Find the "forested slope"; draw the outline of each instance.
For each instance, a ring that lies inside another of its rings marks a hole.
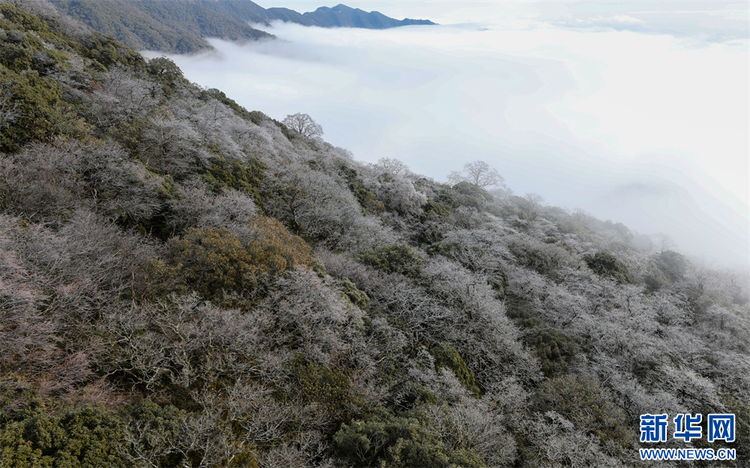
[[[246,23],[250,21],[266,22],[250,8],[214,1],[184,0],[180,1],[148,0],[53,0],[54,4],[63,12],[95,30],[114,37],[137,50],[152,50],[182,53],[193,53],[212,48],[204,38],[211,37],[234,41],[245,41],[274,38],[272,34],[253,28]],[[244,3],[262,9],[250,1]]]
[[[231,41],[244,41],[274,38],[272,34],[253,28],[248,23],[270,26],[270,21],[280,20],[308,26],[329,27],[348,27],[380,29],[419,24],[435,24],[428,20],[394,19],[377,12],[367,12],[341,5],[332,8],[324,7],[302,14],[286,8],[264,8],[249,0],[50,0],[60,11],[83,23],[97,31],[114,37],[136,50],[150,50],[181,53],[193,53],[213,48],[204,38],[218,38]]]
[[[302,136],[260,112],[245,110],[219,90],[206,90],[188,82],[168,59],[146,60],[121,43],[62,19],[44,1],[14,0],[0,3],[0,420],[0,466],[5,467],[293,467],[312,466],[475,467],[638,466],[639,415],[649,413],[734,413],[737,417],[737,462],[685,462],[685,466],[746,466],[750,456],[750,315],[746,277],[695,265],[675,251],[651,247],[624,226],[542,204],[538,197],[483,190],[481,180],[457,173],[449,185],[413,173],[396,160],[365,164],[318,138]],[[671,438],[663,447],[691,446]]]

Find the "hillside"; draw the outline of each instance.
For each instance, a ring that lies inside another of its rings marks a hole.
[[[418,24],[435,24],[426,20],[396,20],[376,12],[366,12],[341,5],[331,8],[322,7],[315,11],[302,14],[285,8],[274,8],[266,9],[248,0],[52,0],[53,4],[62,12],[103,34],[110,35],[136,50],[151,50],[181,53],[193,53],[212,48],[204,39],[209,37],[235,41],[270,39],[273,35],[251,27],[248,23],[254,23],[268,26],[270,21],[278,20],[310,26],[327,27],[350,27],[379,29]]]
[[[375,164],[358,163],[348,151],[241,106],[220,91],[189,83],[175,64],[164,57],[147,60],[122,43],[61,17],[43,0],[0,1],[0,466],[6,467],[477,467],[640,466],[638,447],[706,447],[736,449],[737,461],[711,461],[710,466],[745,467],[750,460],[750,300],[747,277],[690,263],[682,254],[649,243],[625,226],[543,204],[537,196],[517,197],[502,186],[492,169],[478,162],[457,168],[450,185],[415,174],[399,161],[384,159]],[[660,444],[640,443],[641,414],[736,414],[736,442],[673,439]]]
[[[295,15],[293,10],[278,8],[272,8],[267,10],[269,14],[268,20],[278,19],[289,22],[320,27],[347,27],[373,29],[384,29],[402,26],[415,25],[432,25],[436,24],[428,20],[419,20],[409,19],[397,20],[386,16],[376,11],[368,12],[358,9],[354,9],[342,4],[332,7],[321,7],[312,12],[306,12],[299,16]]]
[[[271,34],[253,28],[246,23],[250,19],[261,20],[252,14],[252,10],[244,9],[239,12],[222,3],[187,0],[182,1],[132,0],[53,0],[54,5],[61,11],[97,31],[114,37],[131,47],[140,50],[152,50],[182,53],[192,53],[212,48],[204,38],[214,37],[235,41],[243,41],[274,38]]]

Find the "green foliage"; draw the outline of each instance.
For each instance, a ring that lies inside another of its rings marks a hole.
[[[727,446],[737,449],[737,460],[750,460],[750,402],[744,401],[735,397],[728,393],[720,394],[721,402],[725,405],[727,413],[734,414],[736,419],[735,426],[736,433],[734,443]]]
[[[208,183],[215,192],[220,193],[223,189],[230,188],[242,191],[252,196],[257,206],[263,207],[263,199],[260,192],[260,188],[265,175],[266,165],[257,159],[251,158],[246,162],[235,160],[229,160],[222,158],[211,158],[210,165],[205,172],[199,176]]]
[[[300,140],[298,135],[290,130],[287,126],[282,123],[272,118],[272,121],[280,130],[285,137],[290,141]]]
[[[67,38],[60,32],[50,27],[45,21],[34,15],[7,3],[1,3],[0,10],[6,20],[0,20],[0,26],[4,29],[8,29],[8,23],[22,31],[32,31],[45,41],[65,50],[74,50],[83,56],[93,61],[93,69],[98,70],[105,70],[113,65],[118,64],[143,69],[145,62],[142,56],[129,47],[106,35],[96,32],[77,41]],[[30,34],[26,34],[22,39],[16,34],[10,35],[19,39],[16,45],[22,45],[26,50],[20,57],[27,56],[29,52],[34,53],[35,57],[31,61],[21,60],[6,66],[15,70],[30,67],[45,75],[42,68],[49,71],[56,63],[67,57],[59,52],[47,49],[38,38]],[[4,55],[5,43],[0,48],[0,55]]]
[[[435,359],[435,366],[436,370],[443,368],[450,369],[459,381],[475,396],[480,396],[481,391],[477,384],[474,374],[459,354],[457,350],[447,343],[438,343],[429,346],[429,352]]]
[[[204,297],[221,303],[226,292],[234,291],[249,297],[257,293],[256,289],[264,285],[276,275],[298,266],[310,266],[313,262],[312,249],[300,238],[293,235],[279,222],[272,218],[258,216],[250,219],[249,224],[253,231],[253,238],[246,242],[242,243],[233,232],[226,228],[188,229],[182,239],[171,239],[172,259],[187,285],[196,290]]]
[[[670,284],[669,280],[666,276],[655,264],[650,264],[648,272],[644,277],[644,282],[647,291],[652,292],[657,291]]]
[[[72,107],[62,99],[62,89],[56,81],[49,77],[43,77],[34,71],[18,73],[0,67],[0,88],[9,90],[11,97],[10,103],[15,107],[16,118],[8,125],[0,130],[0,151],[15,152],[19,150],[21,145],[33,141],[50,142],[56,136],[62,135],[74,138],[83,138],[89,133],[90,127],[86,124],[75,113]]]
[[[46,48],[42,42],[35,33],[24,33],[25,28],[16,23],[12,23],[5,20],[0,20],[0,28],[9,30],[3,32],[0,36],[0,64],[14,71],[19,72],[31,69],[43,76],[47,75],[51,72],[61,63],[67,60],[67,56],[61,53]]]
[[[533,305],[527,298],[514,294],[508,294],[506,304],[506,312],[507,316],[515,321],[519,326],[528,328],[541,324],[537,317],[537,313],[534,309]]]
[[[48,25],[37,16],[8,3],[0,3],[0,12],[4,17],[4,18],[25,30],[40,32],[46,32],[48,29]]]
[[[357,420],[342,425],[340,430],[333,436],[332,450],[336,457],[353,466],[425,467],[437,468],[458,466],[479,468],[485,466],[480,457],[469,448],[463,447],[450,447],[446,445],[437,429],[417,412],[401,417],[394,416],[384,411],[365,420]]]
[[[449,206],[443,204],[428,198],[428,201],[422,208],[426,215],[434,214],[440,218],[449,218],[451,213]]]
[[[362,251],[358,257],[359,262],[372,267],[378,269],[391,273],[400,273],[404,275],[415,279],[420,277],[427,261],[405,244],[394,244],[377,248],[372,251]]]
[[[355,284],[345,277],[341,282],[342,291],[351,303],[364,310],[366,310],[369,304],[370,300],[366,293],[358,289]]]
[[[234,100],[226,96],[226,94],[218,89],[213,88],[205,91],[206,94],[211,96],[220,102],[226,105],[237,115],[243,119],[257,125],[261,125],[262,121],[271,120],[267,115],[259,111],[248,111]]]
[[[411,410],[422,405],[427,404],[433,405],[437,403],[437,399],[434,393],[428,388],[416,382],[409,380],[403,380],[394,385],[390,390],[391,395],[386,401],[388,407],[398,412],[406,410]],[[403,370],[399,369],[391,369],[391,377],[396,373],[403,379]]]
[[[569,374],[546,380],[537,392],[538,408],[543,411],[555,411],[599,438],[604,443],[611,441],[624,449],[631,449],[635,441],[635,431],[630,428],[629,420],[625,411],[614,402],[609,392],[603,388],[594,380],[584,375]]]
[[[533,350],[541,365],[541,369],[547,378],[555,377],[565,373],[580,351],[577,341],[568,335],[552,329],[545,325],[539,318],[531,303],[523,298],[513,295],[509,295],[506,302],[507,314],[524,332],[522,338],[525,344]]]
[[[221,299],[223,291],[241,290],[245,287],[252,288],[257,286],[256,282],[251,281],[251,275],[253,271],[252,258],[234,233],[226,228],[216,228],[202,229],[190,228],[181,239],[172,239],[171,244],[175,262],[179,262],[186,283],[199,292],[204,298]]]
[[[118,417],[108,414],[103,408],[92,406],[68,410],[59,416],[47,413],[41,408],[28,414],[24,419],[7,423],[0,427],[0,465],[9,467],[30,468],[75,468],[124,467],[131,466],[122,458],[121,453],[127,445],[123,423]]]
[[[451,259],[457,260],[459,250],[459,246],[457,244],[449,242],[435,242],[426,248],[427,253],[430,255],[442,255]]]
[[[159,57],[149,60],[146,68],[149,74],[156,79],[161,86],[167,96],[171,95],[177,86],[187,84],[188,80],[184,78],[182,71],[173,61],[165,57]]]
[[[121,65],[141,69],[145,69],[145,61],[143,57],[132,49],[109,36],[96,32],[89,37],[82,40],[83,47],[78,50],[81,55],[94,61],[94,66],[101,71],[105,71],[115,65]]]
[[[249,112],[248,113],[248,119],[252,122],[257,125],[261,125],[262,122],[268,120],[274,120],[272,119],[262,112],[258,111],[251,111]],[[230,107],[232,107],[231,104]]]
[[[479,186],[465,181],[457,183],[453,186],[453,190],[457,192],[462,195],[479,199],[490,202],[494,200],[491,194]]]
[[[492,289],[496,291],[496,297],[499,299],[505,299],[508,286],[509,285],[507,273],[503,269],[498,269],[494,271],[494,275],[488,279],[488,283]]]
[[[440,191],[435,201],[443,205],[454,208],[461,206],[473,208],[479,210],[486,206],[488,202],[491,202],[495,199],[487,191],[474,184],[464,181],[456,184],[452,187],[444,186]]]
[[[358,201],[365,215],[371,213],[382,213],[385,209],[384,204],[378,201],[374,192],[365,186],[355,170],[348,166],[341,160],[338,164],[338,168],[340,172],[344,177],[347,182],[349,190],[353,193],[355,197]]]
[[[6,364],[1,367],[2,371],[0,375],[0,427],[5,424],[14,420],[19,420],[23,419],[23,414],[33,410],[44,403],[34,388],[33,380],[34,376],[24,376],[22,372],[14,372],[11,367]],[[7,297],[0,296],[4,301]]]
[[[671,282],[676,282],[683,278],[688,266],[688,262],[683,255],[673,251],[667,250],[655,256],[653,260],[656,266],[666,277]]]
[[[303,397],[307,402],[314,402],[320,404],[331,417],[342,418],[359,407],[361,403],[351,389],[352,369],[336,366],[329,367],[309,360],[299,355],[293,365]]]
[[[688,261],[679,253],[668,250],[658,254],[653,257],[649,267],[648,273],[644,276],[644,282],[648,292],[655,292],[676,282],[683,278],[688,266]]]
[[[563,249],[553,244],[540,243],[534,240],[526,238],[517,238],[508,245],[509,249],[516,257],[520,264],[548,277],[556,278],[559,271],[562,267],[571,265],[572,261],[569,253]]]
[[[178,453],[174,448],[180,436],[180,427],[189,413],[172,405],[160,406],[147,397],[135,405],[128,408],[124,415],[124,419],[128,426],[139,429],[132,434],[136,435],[134,442],[134,449],[141,454],[152,454],[154,458],[149,461],[161,467],[178,467],[183,466],[184,454]]]
[[[579,347],[574,339],[560,332],[538,325],[527,329],[523,339],[525,343],[533,349],[535,354],[540,362],[542,370],[547,378],[558,376],[565,372],[579,351]]]
[[[617,258],[613,255],[607,252],[599,252],[592,256],[588,255],[584,256],[584,260],[592,271],[598,275],[605,277],[609,277],[621,283],[626,284],[632,283],[632,278],[626,266]]]
[[[58,0],[53,2],[63,12],[85,23],[94,29],[108,35],[114,36],[119,40],[137,49],[158,50],[181,53],[192,53],[211,48],[203,37],[217,37],[229,40],[246,40],[274,36],[252,28],[242,20],[212,11],[210,3],[188,2],[123,1],[115,0],[104,2],[92,0]]]

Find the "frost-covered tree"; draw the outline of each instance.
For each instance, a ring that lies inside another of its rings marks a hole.
[[[492,168],[484,161],[475,161],[465,164],[463,172],[454,171],[449,174],[448,179],[453,185],[463,181],[468,182],[483,188],[494,186],[504,186],[504,180],[496,169]]]
[[[640,413],[736,413],[738,466],[750,456],[747,433],[750,422],[750,304],[747,275],[694,264],[669,246],[630,232],[625,226],[541,203],[540,197],[513,197],[492,169],[482,162],[468,163],[450,186],[410,172],[403,163],[386,158],[373,165],[358,163],[351,154],[255,111],[246,110],[218,90],[204,90],[186,81],[177,67],[165,58],[147,62],[118,42],[58,19],[45,0],[0,0],[0,48],[3,52],[0,102],[0,302],[0,458],[10,466],[261,466],[265,467],[400,466],[636,466]]]
[[[289,115],[281,122],[291,130],[306,138],[312,138],[322,136],[323,132],[322,126],[315,122],[309,114],[297,113],[295,114]]]

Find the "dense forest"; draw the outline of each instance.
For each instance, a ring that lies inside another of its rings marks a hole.
[[[348,151],[324,142],[319,126],[295,126],[304,115],[281,122],[244,108],[222,92],[188,83],[174,63],[165,58],[145,59],[125,45],[62,16],[45,0],[8,0],[0,4],[0,467],[494,467],[747,466],[750,459],[750,301],[747,276],[693,263],[668,245],[611,222],[545,204],[537,195],[516,196],[503,185],[499,172],[480,162],[468,162],[443,183],[414,173],[398,160],[358,163]],[[737,461],[640,462],[640,414],[734,413],[738,434],[734,443],[668,440],[663,447],[736,448]]]
[[[114,37],[125,44],[137,50],[155,50],[182,53],[194,53],[212,48],[204,38],[211,37],[234,41],[245,41],[274,38],[273,35],[251,27],[247,22],[251,20],[266,23],[251,10],[228,12],[216,8],[224,4],[216,1],[203,2],[196,0],[180,1],[132,0],[53,0],[53,4],[62,12],[101,33]]]
[[[270,21],[281,21],[326,28],[343,27],[382,29],[410,25],[424,25],[435,24],[428,20],[394,19],[377,12],[367,12],[340,4],[332,8],[321,7],[312,12],[301,13],[285,8],[264,8],[249,0],[50,0],[60,11],[101,33],[112,36],[136,50],[152,50],[165,52],[192,53],[212,49],[205,37],[236,41],[245,41],[275,38],[272,34],[251,27],[248,23],[270,26]]]

